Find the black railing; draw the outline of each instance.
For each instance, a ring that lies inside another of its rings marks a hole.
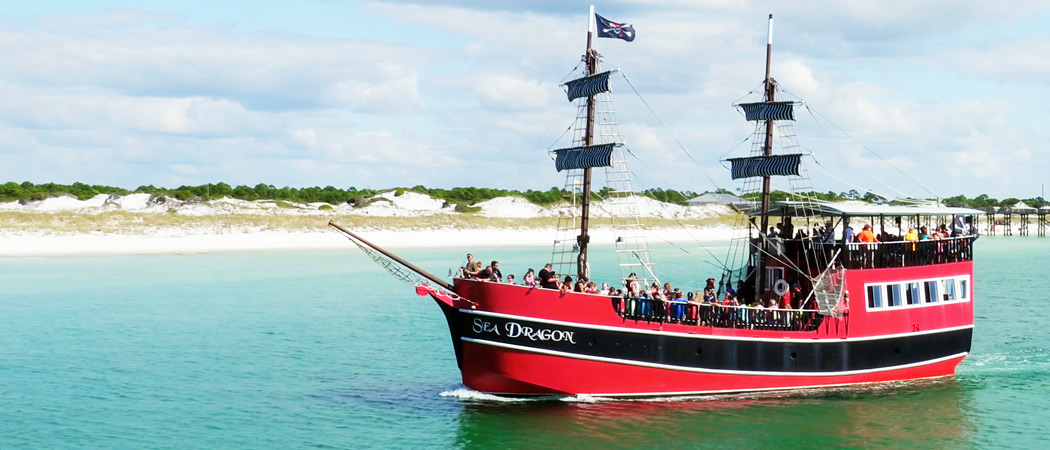
[[[953,238],[934,240],[869,243],[850,243],[845,245],[841,258],[846,269],[886,268],[921,266],[973,260],[973,238],[969,237]]]
[[[775,258],[785,257],[795,261],[809,261],[809,267],[824,267],[829,264],[836,251],[841,250],[838,260],[847,269],[883,268],[921,266],[972,260],[973,237],[959,237],[935,240],[879,242],[875,243],[864,243],[854,242],[843,245],[839,243],[825,243],[812,240],[773,240],[769,256]]]
[[[612,302],[614,310],[622,317],[629,320],[727,328],[756,329],[790,331],[812,331],[817,329],[824,317],[816,310],[796,309],[759,308],[744,306],[735,306],[706,303],[699,304],[693,303],[671,302],[646,298],[625,298],[613,297]]]

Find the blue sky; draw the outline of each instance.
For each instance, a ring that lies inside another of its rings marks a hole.
[[[421,184],[432,187],[481,186],[513,189],[544,189],[565,184],[546,153],[576,114],[557,84],[578,64],[585,40],[588,1],[370,1],[168,2],[85,1],[3,2],[0,25],[0,181],[108,184],[130,188],[148,184],[169,187],[210,183],[389,188]],[[871,190],[883,195],[1035,197],[1048,177],[1050,46],[1050,7],[1043,2],[893,1],[867,3],[824,0],[795,2],[751,1],[620,0],[595,4],[604,17],[634,24],[639,38],[630,43],[607,39],[596,41],[607,67],[619,67],[641,94],[639,99],[621,77],[612,79],[620,132],[635,156],[636,186],[699,191],[736,187],[718,159],[746,155],[751,128],[731,106],[762,81],[768,13],[775,14],[773,72],[783,88],[811,108],[800,110],[795,128],[802,146],[817,158],[808,165],[817,191]],[[678,142],[701,164],[694,164]]]

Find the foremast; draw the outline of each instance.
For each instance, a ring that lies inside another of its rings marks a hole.
[[[614,243],[622,277],[626,278],[629,273],[637,273],[640,279],[656,279],[653,269],[653,264],[640,216],[640,211],[627,164],[627,150],[621,139],[612,105],[610,76],[618,70],[601,70],[600,57],[593,45],[598,37],[611,37],[608,29],[596,30],[596,22],[600,21],[591,7],[586,50],[579,68],[582,75],[563,84],[569,101],[577,104],[576,122],[573,127],[573,147],[551,150],[557,171],[566,171],[565,190],[570,193],[571,208],[559,215],[558,236],[555,240],[551,261],[561,276],[574,274],[577,280],[591,280],[590,266],[591,218],[597,214],[610,217],[614,240],[607,243]],[[606,186],[598,192],[594,187],[594,171],[597,167],[605,169]],[[592,203],[592,198],[600,198],[602,203]],[[630,25],[616,25],[628,30]]]
[[[589,227],[592,178],[592,167],[585,167],[583,171],[581,207],[580,233],[576,239],[578,251],[577,262],[577,280],[584,280],[590,278],[588,258],[588,246],[590,239],[588,232]],[[594,145],[595,117],[595,95],[589,95],[586,102],[586,120],[583,141],[584,147],[590,147]],[[587,36],[587,45],[584,58],[588,75],[596,75],[598,67],[598,53],[592,46],[594,35],[593,27],[589,26]],[[590,17],[593,17],[593,5],[590,12]]]

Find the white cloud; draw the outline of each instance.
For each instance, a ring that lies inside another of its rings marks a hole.
[[[5,20],[0,35],[0,165],[20,167],[19,174],[37,182],[80,181],[124,185],[217,182],[287,185],[474,185],[529,189],[563,185],[544,152],[575,116],[575,106],[565,101],[559,84],[578,62],[584,45],[585,4],[554,2],[488,2],[448,0],[405,7],[403,2],[364,2],[364,13],[403,30],[396,42],[367,36],[317,36],[309,29],[235,29],[238,18],[188,21],[183,14],[129,11]],[[875,5],[807,0],[786,10],[781,2],[678,1],[627,1],[604,4],[599,13],[635,24],[637,41],[596,40],[606,68],[619,67],[646,100],[642,103],[621,76],[613,80],[620,131],[644,164],[658,172],[637,186],[701,190],[712,188],[704,175],[733,188],[717,158],[747,154],[752,127],[730,106],[761,83],[764,62],[766,13],[776,13],[773,70],[779,83],[818,112],[815,123],[808,110],[798,110],[798,138],[838,180],[814,184],[845,191],[853,185],[925,195],[908,177],[941,194],[972,193],[974,179],[987,179],[992,196],[1010,195],[1046,172],[1033,157],[1044,141],[1046,81],[1050,66],[1039,57],[1048,37],[1035,23],[1048,12],[1041,3],[1025,1],[1007,7],[979,2],[894,2]],[[698,170],[678,148],[677,139],[705,167]]]

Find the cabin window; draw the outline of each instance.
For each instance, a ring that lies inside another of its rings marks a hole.
[[[906,291],[907,295],[907,305],[918,305],[922,303],[923,295],[923,291],[920,286],[920,282],[911,282],[907,283],[907,287]]]
[[[938,296],[939,295],[938,282],[936,281],[924,281],[925,289],[925,299],[927,303],[932,303],[937,302]]]
[[[888,285],[888,307],[898,307],[902,305],[902,286],[898,284]]]
[[[868,285],[867,288],[868,306],[870,309],[879,308],[883,308],[884,286],[882,285]]]
[[[784,278],[784,268],[778,267],[766,267],[766,277],[765,290],[768,291],[772,290],[776,282]]]
[[[893,308],[935,306],[941,303],[968,301],[969,294],[970,278],[965,276],[956,277],[910,281],[898,284],[874,284],[866,285],[867,303],[869,310],[889,310]]]
[[[957,299],[956,294],[956,284],[954,279],[941,280],[944,289],[942,295],[944,301],[953,301]]]

